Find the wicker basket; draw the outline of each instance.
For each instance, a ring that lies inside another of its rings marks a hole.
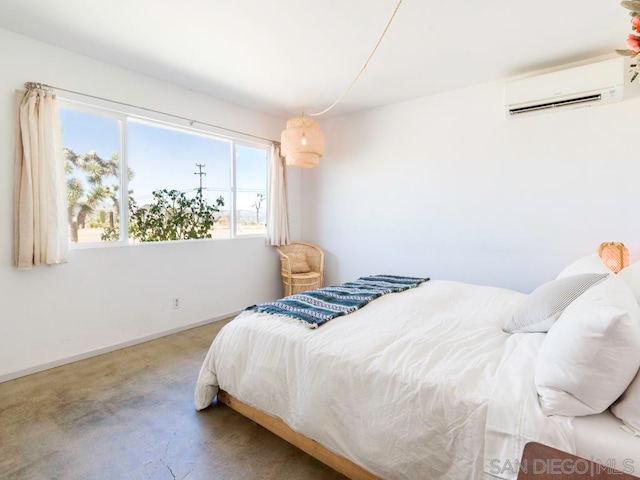
[[[281,272],[284,290],[284,296],[287,296],[305,291],[322,287],[323,283],[324,269],[324,253],[319,247],[311,243],[299,242],[292,242],[290,245],[277,247],[281,262]],[[290,256],[292,253],[303,254],[306,258],[310,271],[301,273],[292,273],[291,262]]]
[[[617,273],[629,264],[629,254],[628,250],[623,243],[617,242],[603,242],[598,249],[598,254],[603,262],[612,272]]]

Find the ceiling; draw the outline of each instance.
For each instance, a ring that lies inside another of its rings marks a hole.
[[[325,108],[339,96],[363,65],[390,16],[398,0],[0,0],[0,27],[234,103],[281,117]],[[457,1],[405,0],[373,60],[347,97],[328,116],[358,111],[610,53],[615,48],[623,48],[629,30],[628,14],[617,2],[597,0],[539,0],[533,3],[510,0],[467,0]]]

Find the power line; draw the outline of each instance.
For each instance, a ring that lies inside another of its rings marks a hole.
[[[200,170],[198,172],[194,172],[195,175],[199,175],[199,187],[198,192],[202,192],[203,187],[202,186],[202,177],[207,175],[207,173],[202,171],[203,168],[206,167],[206,164],[202,164],[196,163],[196,167]]]

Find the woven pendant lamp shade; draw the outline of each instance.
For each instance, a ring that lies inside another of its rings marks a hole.
[[[287,165],[309,168],[317,166],[320,158],[324,153],[324,136],[320,129],[319,123],[314,119],[306,117],[298,117],[287,120],[286,129],[282,132],[281,139],[281,153],[286,159]]]
[[[623,243],[617,242],[603,242],[598,249],[598,254],[603,262],[612,272],[617,273],[629,264],[629,255],[628,250]]]

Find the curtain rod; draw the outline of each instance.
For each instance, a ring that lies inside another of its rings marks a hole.
[[[171,117],[189,122],[190,126],[197,124],[203,125],[230,132],[270,142],[280,146],[280,142],[267,138],[232,129],[209,123],[191,119],[189,118],[149,108],[131,104],[93,95],[75,91],[36,82],[26,82],[23,86],[27,89],[40,89],[61,91],[108,102],[120,105],[134,108]]]

